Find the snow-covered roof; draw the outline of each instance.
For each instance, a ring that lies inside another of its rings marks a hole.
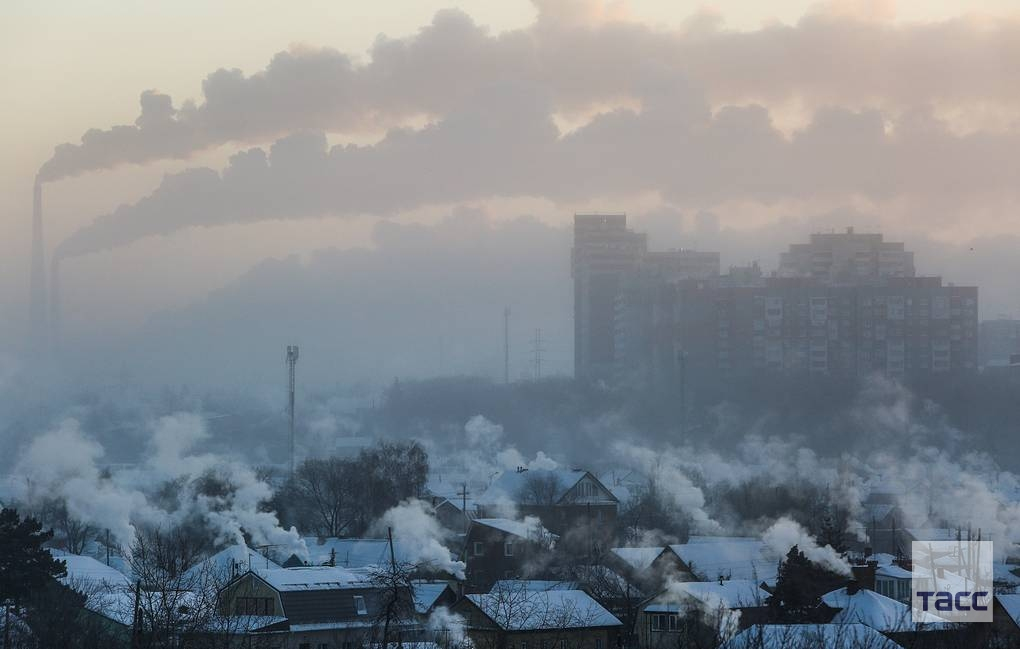
[[[497,580],[490,589],[490,593],[505,592],[513,592],[514,590],[537,591],[562,590],[578,590],[578,583],[571,581],[543,580]]]
[[[915,625],[910,607],[905,604],[868,589],[860,589],[851,596],[845,587],[826,593],[822,598],[823,603],[830,608],[840,609],[830,622],[834,624],[861,623],[882,632],[902,632],[916,630],[922,628],[934,628],[927,625],[943,626],[945,621],[929,613],[924,613],[924,626]]]
[[[60,579],[61,583],[71,586],[86,585],[93,587],[105,586],[111,588],[117,588],[122,587],[130,589],[133,585],[129,577],[115,569],[91,557],[71,554],[62,554],[55,557],[66,564],[66,576]]]
[[[749,627],[723,644],[721,649],[818,649],[822,647],[832,649],[902,649],[900,645],[887,638],[874,629],[862,624],[793,624],[791,625],[757,625]]]
[[[898,579],[911,579],[913,575],[912,572],[900,566],[893,564],[889,564],[887,565],[881,565],[876,568],[876,576],[888,577]]]
[[[388,539],[358,538],[330,538],[304,537],[304,541],[309,553],[309,564],[314,565],[325,565],[331,560],[331,552],[335,552],[335,566],[353,569],[388,566],[391,560]],[[397,563],[416,563],[419,556],[409,543],[394,538],[393,553]]]
[[[278,591],[325,590],[334,590],[350,588],[362,588],[370,585],[369,577],[364,573],[338,567],[320,566],[308,566],[304,567],[271,569],[257,571],[257,575]]]
[[[524,471],[504,471],[477,500],[478,503],[488,505],[501,505],[509,503],[521,503],[521,494],[526,492],[530,481],[538,479],[544,481],[555,487],[548,495],[554,504],[560,502],[572,488],[586,476],[590,475],[587,471],[576,469],[558,468],[554,469],[532,469]],[[616,497],[606,489],[606,494],[616,503]],[[598,480],[592,476],[592,480]]]
[[[520,590],[509,594],[502,593],[472,594],[465,596],[502,629],[512,631],[623,626],[618,619],[582,590]]]
[[[698,541],[668,546],[698,577],[706,581],[715,580],[721,577],[725,579],[746,579],[758,581],[768,581],[777,575],[779,560],[761,540],[740,538],[735,540],[724,540],[716,542]]]
[[[639,571],[647,569],[666,549],[662,546],[651,546],[649,547],[624,547],[612,548],[611,552],[633,568]]]
[[[995,582],[1012,586],[1020,585],[1020,577],[1012,571],[1020,569],[1020,566],[1012,564],[1006,564],[997,562],[993,564],[993,578]]]
[[[556,536],[551,533],[540,524],[531,524],[521,521],[503,518],[480,518],[472,520],[472,523],[488,527],[529,540],[556,538]]]
[[[702,603],[712,609],[724,608],[731,609],[757,607],[764,606],[770,593],[760,588],[758,582],[750,580],[730,580],[721,582],[684,582],[673,584],[668,591],[644,608],[648,612],[676,612],[679,607],[673,601],[678,597],[689,597]]]
[[[243,544],[236,544],[226,548],[209,557],[189,570],[187,575],[198,576],[206,571],[211,572],[213,577],[220,579],[224,577],[229,578],[237,574],[242,574],[250,570],[258,571],[282,568],[279,565]]]
[[[1020,627],[1020,594],[996,594],[995,597],[1009,616],[1018,627]]]
[[[416,611],[420,614],[425,614],[433,607],[439,598],[448,587],[447,582],[413,581],[414,604]]]

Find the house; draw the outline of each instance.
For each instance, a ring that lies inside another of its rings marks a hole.
[[[237,577],[219,591],[221,615],[248,620],[244,633],[250,636],[278,640],[281,648],[305,649],[312,647],[351,649],[372,641],[381,641],[385,605],[388,591],[372,582],[366,573],[330,566],[250,571]],[[404,606],[397,607],[412,613],[389,619],[390,635],[420,641],[421,626],[416,614],[410,590],[398,592],[397,598]]]
[[[447,498],[435,496],[433,500],[433,511],[437,519],[444,528],[458,534],[463,534],[469,526],[476,513],[476,508],[473,499]]]
[[[830,624],[863,624],[904,646],[913,648],[967,646],[959,643],[959,630],[956,625],[951,624],[930,613],[921,614],[922,620],[915,622],[913,612],[910,606],[870,590],[858,588],[854,581],[844,587],[822,595],[822,606],[834,612]]]
[[[542,522],[543,526],[572,544],[586,545],[592,543],[605,548],[614,536],[619,501],[616,496],[591,473],[580,469],[527,469],[519,467],[514,471],[507,471],[501,474],[475,502],[482,517],[506,516],[509,510],[523,516],[537,516]]]
[[[604,562],[631,582],[650,592],[655,592],[663,587],[665,578],[684,573],[686,569],[681,560],[670,546],[647,546],[643,547],[614,547],[605,555]]]
[[[88,556],[54,553],[56,558],[66,565],[66,574],[58,580],[62,585],[79,593],[84,596],[83,608],[90,614],[95,616],[110,630],[125,637],[129,637],[134,615],[135,598],[134,593],[134,584],[131,579],[119,571]]]
[[[721,645],[721,649],[900,649],[904,648],[869,626],[856,624],[796,624],[754,625],[743,630]]]
[[[777,576],[780,559],[762,540],[750,537],[731,537],[691,536],[687,543],[668,546],[680,560],[680,568],[679,579],[687,581],[712,581],[737,579],[769,583],[773,583]]]
[[[761,588],[758,582],[750,580],[722,580],[715,582],[671,582],[669,588],[650,599],[641,607],[637,625],[637,635],[641,646],[646,648],[688,646],[699,646],[711,643],[711,639],[726,638],[739,628],[763,621],[767,610],[766,602],[770,594]]]
[[[456,593],[450,586],[448,582],[441,581],[416,580],[412,582],[414,603],[415,610],[423,619],[427,619],[437,608],[443,607],[450,608],[458,598]]]
[[[524,582],[505,581],[488,593],[471,594],[462,599],[453,609],[466,620],[468,635],[477,649],[513,648],[518,649],[607,649],[615,643],[622,630],[621,622],[583,590],[539,589]]]
[[[482,518],[473,520],[465,538],[464,559],[466,566],[466,579],[465,588],[467,592],[484,592],[489,590],[494,582],[501,579],[513,579],[524,576],[530,576],[541,569],[551,557],[551,552],[557,537],[543,527],[537,519],[522,521],[499,518]]]

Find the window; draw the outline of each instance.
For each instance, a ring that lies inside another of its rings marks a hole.
[[[603,642],[604,641],[600,638],[596,638],[595,640],[594,647],[596,649],[604,649]]]
[[[473,552],[474,556],[481,556],[484,554],[483,543],[479,542],[474,542],[473,547]]]
[[[528,649],[528,642],[526,641],[522,641],[521,644],[521,649]]]
[[[354,598],[355,607],[358,615],[367,615],[367,609],[364,597],[359,595],[355,595]]]
[[[560,648],[561,649],[567,649],[567,644],[566,640],[563,640],[561,639],[559,644]]]
[[[329,649],[329,645],[326,643],[318,643],[316,647],[318,648],[316,649]]]
[[[298,645],[299,649],[311,649],[311,643],[301,643]]]
[[[504,542],[504,557],[514,557],[513,550],[513,542],[509,540]]]

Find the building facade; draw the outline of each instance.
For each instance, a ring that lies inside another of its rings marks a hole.
[[[617,333],[618,296],[633,285],[635,276],[644,278],[644,283],[694,278],[707,278],[719,275],[719,253],[688,250],[648,251],[646,235],[628,229],[625,214],[602,215],[576,214],[574,224],[574,244],[572,252],[572,273],[574,288],[575,376],[596,379],[610,379],[619,372],[619,359],[633,356],[631,349],[617,349],[618,345],[631,346],[632,340],[621,341]]]
[[[903,249],[903,243],[884,242],[880,234],[857,234],[850,230],[845,233],[814,235],[809,244],[794,244],[781,258],[779,272],[765,277],[758,266],[731,269],[727,275],[710,274],[707,263],[690,276],[660,272],[654,265],[638,262],[619,282],[613,313],[614,380],[649,384],[696,380],[727,379],[774,373],[858,377],[879,373],[906,379],[978,369],[978,289],[944,284],[939,277],[916,277],[912,253]]]

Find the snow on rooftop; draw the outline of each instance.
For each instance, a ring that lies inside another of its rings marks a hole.
[[[995,597],[1009,616],[1017,626],[1020,626],[1020,594],[996,594]]]
[[[910,607],[905,604],[868,589],[860,589],[851,596],[845,587],[826,593],[822,598],[823,603],[830,608],[840,609],[830,622],[834,624],[861,623],[881,632],[902,632],[915,630],[919,628],[913,621]],[[943,625],[944,621],[936,616],[925,613],[924,625]]]
[[[578,583],[571,581],[541,580],[497,580],[490,589],[490,593],[505,592],[513,592],[514,590],[533,591],[566,590],[578,590]]]
[[[587,475],[587,471],[575,469],[558,468],[554,469],[534,469],[523,471],[509,470],[502,473],[477,500],[480,504],[495,505],[520,502],[520,497],[532,480],[547,480],[556,487],[555,491],[549,494],[554,502],[561,500],[571,488]]]
[[[503,518],[479,518],[472,521],[473,523],[489,527],[526,539],[540,539],[555,538],[555,536],[539,524],[531,524],[521,521]]]
[[[714,542],[701,540],[669,546],[681,559],[696,576],[705,581],[714,581],[720,578],[727,579],[742,579],[758,581],[767,581],[775,577],[778,570],[779,560],[760,539],[749,539],[741,537],[734,539],[722,537],[724,540]]]
[[[804,624],[782,625],[758,625],[747,628],[723,644],[720,649],[819,649],[823,647],[827,649],[903,649],[900,645],[887,638],[874,629],[864,624]]]
[[[770,594],[759,587],[759,583],[751,580],[731,580],[720,582],[683,582],[674,584],[669,591],[670,596],[678,595],[690,597],[706,605],[712,609],[722,608],[731,609],[756,607],[764,606]],[[645,610],[656,611],[653,607],[658,605],[653,603]]]
[[[66,564],[66,576],[60,579],[61,583],[74,587],[81,585],[93,587],[103,586],[111,588],[117,588],[122,587],[130,589],[133,585],[129,577],[115,569],[91,557],[71,554],[62,554],[55,557]]]
[[[243,544],[235,544],[224,549],[209,557],[189,570],[187,574],[198,577],[204,571],[211,571],[215,578],[229,578],[237,574],[242,574],[250,570],[258,571],[282,568],[279,565]]]
[[[439,598],[448,587],[447,582],[439,582],[423,581],[419,580],[413,582],[414,603],[416,611],[421,614],[427,613],[435,604]]]
[[[257,571],[258,575],[275,589],[279,591],[324,590],[332,590],[364,587],[370,584],[369,576],[363,572],[358,572],[344,568],[325,566],[305,566],[307,567],[283,568]]]
[[[363,538],[359,539],[329,537],[325,538],[311,537],[304,537],[303,540],[309,552],[309,564],[322,566],[330,563],[331,556],[335,556],[335,566],[353,569],[366,568],[389,565],[391,560],[388,539]],[[417,563],[419,557],[410,544],[394,538],[393,553],[397,563]]]
[[[610,551],[636,570],[644,570],[651,566],[655,559],[659,557],[666,549],[662,546],[653,546],[649,547],[626,547],[612,548]]]
[[[605,627],[623,626],[618,619],[582,590],[526,590],[522,589],[508,593],[472,594],[465,596],[503,629],[513,631],[551,629]]]

